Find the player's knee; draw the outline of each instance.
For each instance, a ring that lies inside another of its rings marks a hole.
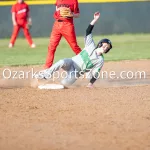
[[[26,30],[24,30],[24,35],[26,36],[30,36],[30,33]]]
[[[63,79],[61,82],[62,85],[66,86],[70,86],[77,80],[75,79],[70,79],[66,78],[68,79]]]
[[[48,48],[49,51],[51,51],[55,52],[57,47],[58,46],[53,45],[49,45]]]
[[[51,42],[50,43],[48,47],[49,52],[50,51],[54,51],[55,52],[58,45],[58,43],[53,42],[55,43]]]
[[[66,60],[62,59],[58,61],[60,64],[64,64],[66,62],[64,61]]]
[[[65,86],[69,86],[73,84],[78,78],[74,73],[75,72],[68,72],[67,76],[60,82]]]
[[[65,67],[66,63],[65,64],[65,59],[62,59],[58,61],[58,63],[61,68]]]

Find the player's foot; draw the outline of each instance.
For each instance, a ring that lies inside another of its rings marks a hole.
[[[44,75],[39,73],[40,74],[37,74],[36,73],[35,78],[39,80],[39,79],[42,80],[40,79],[45,79]]]
[[[34,48],[37,46],[34,44],[35,43],[31,44],[31,46],[29,47]]]
[[[13,47],[13,44],[11,43],[9,43],[8,47],[11,48]]]
[[[45,70],[44,71],[40,71],[39,73],[35,75],[36,83],[37,81],[38,85],[41,85],[45,84],[49,82],[49,78],[46,77]]]
[[[40,71],[39,73],[35,75],[35,78],[39,80],[45,79],[46,81],[45,72],[44,71]]]

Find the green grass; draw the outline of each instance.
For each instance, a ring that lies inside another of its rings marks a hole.
[[[24,39],[17,39],[15,47],[11,49],[8,48],[9,39],[4,39],[0,40],[0,66],[4,66],[25,65],[35,65],[44,64],[46,59],[48,43],[49,43],[49,37],[45,38],[34,38],[34,42],[37,44],[37,48],[33,49],[29,48],[29,47],[26,40]],[[130,34],[127,34],[123,35],[119,35],[99,36],[95,36],[94,39],[96,43],[102,38],[106,37],[111,39],[113,44],[113,48],[111,52],[106,55],[105,56],[105,60],[108,61],[132,60],[143,59],[150,59],[150,43],[149,38],[150,40],[150,34],[136,34],[132,35]],[[62,39],[59,46],[58,47],[55,56],[55,62],[63,58],[69,58],[75,55],[72,50],[64,39]],[[79,46],[82,48],[84,47],[84,42],[83,37],[79,37],[77,38]]]

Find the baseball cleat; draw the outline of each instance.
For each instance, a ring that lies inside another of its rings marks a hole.
[[[11,43],[9,43],[8,47],[11,48],[13,47],[13,44]]]
[[[41,79],[39,80],[45,79],[46,81],[45,75],[44,77],[44,72],[41,72],[35,75],[36,80],[37,79]]]
[[[34,48],[37,46],[35,44],[30,44],[32,45],[29,47]]]

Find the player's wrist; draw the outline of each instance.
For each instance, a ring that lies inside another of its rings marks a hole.
[[[32,22],[32,20],[30,16],[28,19],[28,22]]]
[[[18,24],[15,22],[13,22],[13,25],[16,26]]]
[[[95,19],[93,19],[90,24],[93,25],[98,21]]]
[[[74,19],[75,16],[73,12],[70,12],[70,17],[73,17]]]
[[[96,18],[93,19],[95,23],[99,20]]]
[[[78,13],[74,14],[76,13],[72,13],[74,18],[79,18],[80,14]]]

